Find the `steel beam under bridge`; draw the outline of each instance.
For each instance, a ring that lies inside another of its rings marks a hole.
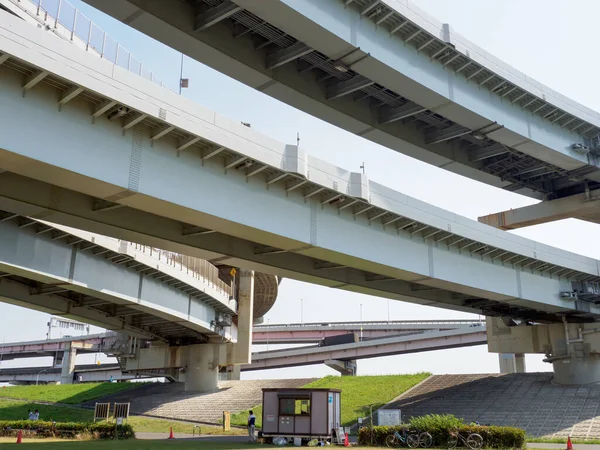
[[[0,52],[9,57],[0,68],[0,161],[6,172],[0,174],[0,208],[211,260],[329,286],[427,305],[469,312],[557,322],[565,314],[571,321],[592,320],[600,311],[594,304],[560,298],[561,291],[571,291],[571,281],[600,280],[597,261],[497,231],[414,199],[368,180],[363,173],[351,173],[308,155],[303,149],[271,140],[238,123],[231,122],[121,68],[84,53],[65,41],[44,39],[44,32],[9,16],[0,24]],[[12,59],[18,60],[20,70],[48,74],[23,97],[23,80]],[[67,90],[80,86],[84,93],[56,110],[57,82]],[[182,139],[199,138],[195,145],[177,153]],[[111,206],[100,211],[94,209],[99,200]],[[24,40],[32,44],[28,48],[15,43]],[[40,147],[38,136],[44,136],[45,148]],[[82,70],[68,63],[76,59]],[[79,157],[84,146],[86,159]],[[112,103],[116,110],[104,108]]]

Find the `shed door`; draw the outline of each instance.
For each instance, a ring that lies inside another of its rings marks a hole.
[[[340,393],[335,392],[337,393],[333,393],[334,399],[334,404],[335,408],[334,415],[334,422],[335,428],[342,426],[341,425],[341,397]]]
[[[334,393],[328,391],[328,432],[331,432],[336,426],[335,422],[334,405]]]

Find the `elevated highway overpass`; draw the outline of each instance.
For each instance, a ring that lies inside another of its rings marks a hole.
[[[140,77],[86,53],[58,39],[43,39],[46,33],[8,15],[0,27],[0,50],[6,58],[2,65],[0,163],[5,172],[0,175],[0,206],[6,219],[17,214],[69,226],[207,259],[213,263],[254,269],[329,286],[462,311],[544,321],[560,321],[564,314],[574,321],[591,321],[600,311],[593,302],[561,298],[561,292],[572,291],[572,282],[600,281],[597,261],[502,232],[413,199],[370,180],[362,173],[348,172],[311,156],[304,149],[271,140],[238,123],[234,123]],[[79,90],[58,112],[55,98]],[[27,82],[23,98],[23,70],[37,83]],[[42,135],[47,145],[43,149],[37,144]],[[78,158],[84,147],[87,159]]]
[[[411,320],[409,321],[397,321],[377,322],[373,321],[361,322],[308,323],[257,325],[253,326],[253,336],[252,341],[253,345],[270,344],[274,345],[318,343],[326,338],[351,333],[361,333],[361,339],[369,340],[375,338],[389,337],[401,335],[413,335],[430,331],[470,330],[475,327],[485,331],[485,322],[464,320],[449,320],[429,321]],[[0,344],[0,361],[27,358],[52,357],[71,348],[75,348],[78,354],[110,352],[119,338],[119,334],[112,332],[91,335]]]
[[[594,302],[598,295],[599,262],[501,232],[416,200],[371,181],[363,173],[352,173],[310,156],[303,148],[274,141],[245,126],[228,120],[127,71],[58,39],[45,39],[47,33],[8,15],[0,25],[1,80],[0,85],[0,162],[0,206],[6,217],[16,214],[91,231],[209,260],[213,263],[241,267],[338,288],[427,305],[500,317],[496,335],[535,330],[563,329],[563,320],[575,334],[578,328],[592,328],[600,310]],[[573,355],[551,339],[551,333],[543,331],[543,336],[530,337],[528,351],[573,359]],[[546,327],[512,327],[529,322],[553,324]]]
[[[255,89],[362,137],[425,162],[494,186],[542,200],[564,199],[549,210],[531,209],[535,221],[501,216],[481,219],[498,227],[511,228],[568,217],[600,222],[597,198],[600,191],[600,115],[536,81],[490,54],[416,7],[412,0],[186,0],[168,3],[149,0],[84,0],[98,9],[163,43]],[[581,198],[593,200],[593,206],[581,204]]]
[[[318,343],[326,338],[351,333],[360,334],[361,340],[411,334],[416,334],[431,331],[462,330],[468,330],[475,327],[485,327],[485,322],[473,320],[409,320],[405,321],[395,320],[393,321],[338,322],[277,324],[260,325],[253,327],[253,344],[297,344]]]
[[[474,321],[410,321],[412,322],[363,323],[363,340],[353,343],[319,346],[313,345],[286,349],[261,351],[252,353],[252,363],[240,366],[241,371],[263,370],[317,364],[325,364],[346,375],[356,374],[356,361],[360,359],[463,347],[486,344],[487,339],[485,323]],[[301,324],[258,326],[254,327],[254,344],[316,343],[326,337],[360,330],[356,323],[330,323],[326,324]],[[3,344],[0,349],[4,358],[51,356],[67,342],[82,352],[101,352],[106,348],[110,348],[112,335],[97,335],[83,338],[69,338],[46,341]],[[166,376],[174,381],[178,379],[176,374],[188,367],[183,365],[172,365],[162,370],[122,372],[122,367],[117,364],[75,366],[73,370],[74,378],[81,376],[83,382],[108,380],[112,375],[114,380]],[[56,367],[36,367],[0,369],[0,382],[24,383],[61,381],[61,369]],[[295,336],[283,335],[281,329],[294,328]],[[232,373],[223,367],[222,372],[228,376]],[[266,337],[273,334],[272,339]]]

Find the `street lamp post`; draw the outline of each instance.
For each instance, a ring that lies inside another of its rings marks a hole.
[[[48,370],[44,369],[39,372],[38,373],[36,377],[36,386],[38,385],[39,379],[40,374],[45,372]]]

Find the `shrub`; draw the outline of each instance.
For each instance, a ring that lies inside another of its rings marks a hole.
[[[479,433],[483,438],[485,448],[522,448],[525,443],[525,432],[521,429],[508,427],[478,426],[464,425],[462,420],[450,415],[445,416],[431,415],[411,419],[409,425],[403,425],[396,427],[374,427],[372,435],[370,428],[364,427],[359,430],[358,439],[359,445],[372,445],[379,446],[385,446],[385,438],[395,431],[412,430],[420,432],[428,431],[434,439],[433,446],[445,448],[449,435],[448,430],[458,429],[465,438],[471,433]]]
[[[76,438],[86,434],[97,439],[115,439],[115,424],[107,423],[86,423],[66,422],[58,423],[39,421],[0,421],[0,436],[5,437],[11,437],[16,435],[19,430],[22,430],[25,437],[43,437]],[[118,439],[128,439],[134,437],[134,432],[132,426],[128,424],[118,426]]]
[[[518,428],[494,426],[465,426],[460,429],[463,434],[467,435],[470,433],[479,433],[483,438],[485,447],[492,448],[523,448],[526,440],[525,431]]]
[[[433,443],[435,446],[446,445],[448,438],[448,430],[459,429],[464,425],[464,420],[449,414],[444,415],[433,414],[429,415],[416,417],[411,417],[409,420],[410,429],[417,431],[427,431],[433,436]]]

